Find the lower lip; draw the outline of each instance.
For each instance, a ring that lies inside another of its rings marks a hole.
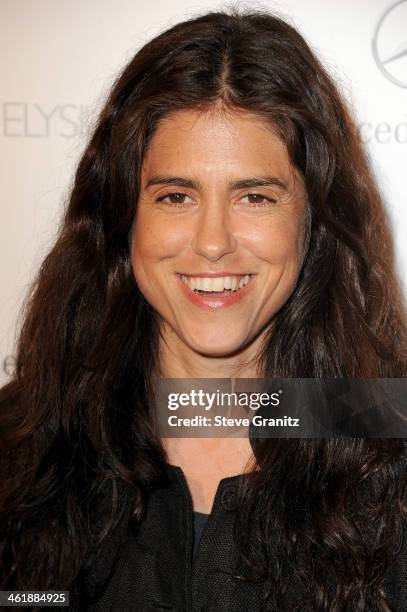
[[[176,275],[179,283],[184,294],[193,304],[207,310],[215,310],[229,307],[245,298],[245,297],[250,291],[253,285],[255,277],[253,274],[248,283],[242,288],[236,291],[226,293],[223,295],[203,295],[192,290],[184,283],[178,275]]]

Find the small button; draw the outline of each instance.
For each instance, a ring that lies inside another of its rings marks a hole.
[[[222,492],[221,497],[221,504],[223,508],[229,511],[235,510],[237,506],[237,498],[236,491],[234,486],[226,486]]]

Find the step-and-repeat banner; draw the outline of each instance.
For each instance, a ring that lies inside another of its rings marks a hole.
[[[230,2],[179,0],[151,0],[147,3],[140,0],[0,0],[0,162],[0,384],[6,382],[14,367],[14,344],[20,309],[30,283],[54,239],[63,206],[69,194],[74,172],[94,120],[111,84],[124,65],[142,45],[161,31],[180,21],[206,11],[229,6]],[[377,177],[393,225],[398,269],[407,295],[407,214],[407,0],[333,0],[328,3],[321,0],[282,0],[278,2],[246,2],[236,4],[273,10],[297,27],[328,68],[350,104]]]

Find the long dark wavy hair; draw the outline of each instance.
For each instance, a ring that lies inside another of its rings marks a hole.
[[[352,117],[333,80],[297,30],[281,18],[262,9],[233,8],[207,13],[172,26],[142,47],[117,78],[77,168],[74,184],[55,243],[41,266],[23,307],[17,343],[15,376],[0,390],[1,421],[0,522],[1,589],[72,589],[120,518],[119,492],[132,505],[131,523],[136,527],[145,510],[147,496],[164,473],[166,456],[153,424],[152,382],[158,358],[159,318],[138,289],[132,270],[127,236],[135,215],[143,156],[161,118],[180,109],[207,109],[215,104],[250,111],[266,119],[286,145],[291,159],[303,176],[311,209],[310,244],[295,291],[275,317],[260,359],[265,377],[353,377],[358,378],[405,377],[407,368],[406,312],[394,267],[392,239],[381,196]],[[398,552],[406,516],[403,439],[331,438],[327,439],[261,439],[252,444],[258,469],[242,496],[239,516],[241,547],[251,573],[271,585],[267,610],[364,610],[368,604],[381,611],[392,610],[383,585],[384,572]],[[294,567],[303,589],[300,601],[286,601],[289,569]],[[109,501],[106,514],[99,513],[102,498]]]

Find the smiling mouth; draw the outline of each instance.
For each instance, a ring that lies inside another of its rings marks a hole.
[[[177,274],[177,275],[181,280],[190,290],[199,295],[211,297],[223,296],[239,292],[242,289],[251,281],[255,274],[249,274],[229,276],[219,277],[196,277]]]

